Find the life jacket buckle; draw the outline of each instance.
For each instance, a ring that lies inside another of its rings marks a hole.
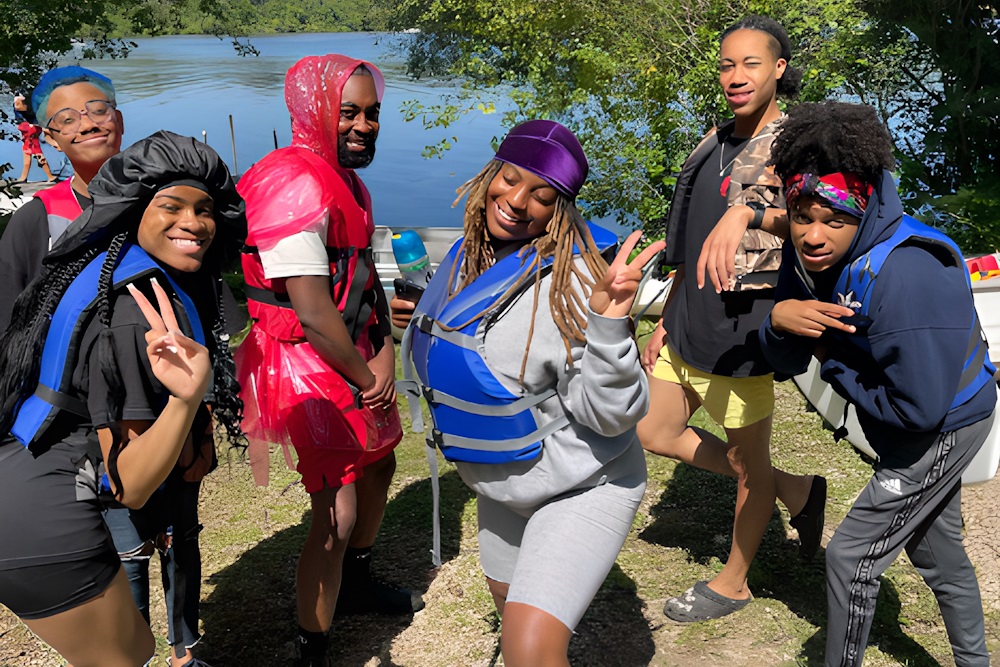
[[[418,330],[426,334],[430,334],[432,332],[434,321],[430,316],[426,315],[421,315],[416,322],[416,326]]]
[[[443,444],[443,433],[435,428],[430,430],[429,434],[426,439],[427,445],[432,448],[440,449]]]

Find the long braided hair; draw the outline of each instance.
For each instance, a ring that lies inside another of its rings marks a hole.
[[[100,329],[90,358],[100,364],[117,420],[121,419],[125,395],[111,330],[114,305],[113,274],[123,250],[137,239],[138,221],[160,185],[176,180],[177,172],[201,177],[211,184],[216,205],[217,234],[198,271],[190,275],[198,294],[214,294],[212,301],[195,298],[200,317],[211,334],[206,337],[213,369],[213,418],[236,447],[245,441],[240,427],[243,406],[227,336],[222,301],[222,269],[235,254],[245,232],[243,207],[222,160],[209,148],[200,146],[192,139],[160,131],[108,161],[90,185],[95,204],[74,222],[46,259],[42,272],[15,301],[11,323],[0,339],[0,432],[9,432],[20,404],[35,391],[40,373],[40,362],[52,314],[72,282],[95,257],[107,250],[98,278],[97,299],[92,312]],[[123,488],[117,468],[122,439],[113,423],[114,443],[106,467],[120,497]]]
[[[572,364],[572,342],[585,343],[587,302],[595,284],[607,271],[608,265],[595,243],[587,225],[571,199],[557,192],[555,210],[543,234],[526,242],[517,254],[528,263],[523,277],[499,298],[500,303],[524,290],[533,280],[534,307],[519,378],[523,381],[538,305],[543,261],[552,257],[552,282],[549,292],[549,306],[552,317],[561,334],[566,349],[567,363]],[[453,205],[466,198],[464,218],[464,237],[460,247],[461,265],[454,263],[449,278],[449,298],[453,298],[496,262],[486,223],[485,209],[487,191],[491,182],[499,173],[504,163],[494,158],[475,176],[458,189],[458,196]],[[442,327],[448,330],[458,330],[484,315],[485,311],[454,327]],[[576,246],[587,270],[583,271],[574,260]],[[583,287],[577,291],[576,281]]]
[[[0,433],[9,433],[17,413],[18,406],[34,392],[39,378],[41,357],[51,318],[64,293],[75,278],[103,248],[89,247],[82,252],[59,263],[46,265],[39,276],[19,295],[14,304],[10,324],[0,339],[0,399],[2,403],[0,410]]]

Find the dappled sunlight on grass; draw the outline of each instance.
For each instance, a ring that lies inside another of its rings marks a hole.
[[[821,665],[825,639],[825,591],[822,548],[811,564],[799,563],[794,533],[788,530],[786,509],[776,506],[748,579],[756,600],[743,611],[719,620],[689,625],[674,624],[661,614],[664,600],[719,572],[728,553],[735,496],[735,482],[648,454],[649,485],[625,547],[570,643],[572,665],[754,667],[761,665]],[[382,666],[446,667],[502,665],[499,655],[499,622],[478,563],[475,501],[453,467],[439,459],[441,474],[443,567],[431,566],[431,498],[423,435],[407,433],[397,452],[397,471],[372,564],[380,576],[422,592],[428,607],[411,618],[349,617],[334,620],[330,642],[333,664],[343,667]],[[198,654],[215,666],[268,667],[285,663],[293,653],[295,568],[309,514],[309,498],[277,448],[272,454],[270,487],[254,487],[248,464],[236,454],[221,453],[222,464],[204,483],[202,496],[203,622],[206,635]],[[772,447],[774,464],[799,475],[820,472],[830,481],[825,543],[872,471],[846,442],[836,443],[790,382],[777,385],[777,404]],[[948,642],[932,595],[903,557],[890,568],[883,581],[865,667],[952,665]],[[987,545],[1000,525],[994,506],[998,482],[966,490],[966,500],[978,501],[969,530],[970,553],[989,587],[999,582],[997,544]],[[0,609],[0,667],[53,667],[62,663],[43,647],[7,611]],[[1000,601],[984,587],[988,635],[994,649],[1000,632]],[[161,591],[153,590],[154,634],[161,638],[166,633]],[[720,432],[701,412],[694,417],[699,426]],[[160,638],[157,655],[166,655],[166,643]],[[158,566],[154,561],[152,580],[159,581]]]

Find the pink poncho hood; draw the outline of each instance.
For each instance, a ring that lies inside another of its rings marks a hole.
[[[285,98],[292,122],[292,145],[307,148],[317,153],[333,166],[340,168],[337,151],[338,139],[338,128],[343,88],[351,75],[359,66],[364,65],[372,74],[376,88],[378,100],[382,101],[385,85],[383,74],[371,63],[338,54],[329,54],[322,56],[309,56],[300,60],[288,70],[285,80]]]

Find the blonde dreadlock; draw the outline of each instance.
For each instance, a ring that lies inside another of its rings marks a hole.
[[[523,258],[529,255],[528,248],[534,248],[525,276],[498,298],[501,302],[523,290],[529,281],[534,280],[534,300],[531,323],[519,380],[523,382],[538,304],[542,273],[539,269],[543,260],[552,257],[552,283],[549,293],[549,304],[551,315],[562,336],[567,355],[567,363],[572,364],[572,342],[585,343],[587,301],[596,282],[604,276],[608,266],[595,244],[587,225],[571,200],[558,192],[553,215],[542,235],[527,242],[517,253]],[[475,176],[458,189],[454,207],[465,197],[464,236],[460,249],[462,256],[461,268],[453,263],[449,279],[449,300],[496,263],[485,220],[486,191],[505,163],[493,159]],[[452,331],[461,329],[486,314],[485,309],[464,323],[454,326],[441,326],[447,330]],[[578,249],[588,272],[583,272],[574,261],[574,246]],[[582,293],[576,291],[573,280],[574,275],[583,287]],[[461,281],[456,285],[456,270]]]

